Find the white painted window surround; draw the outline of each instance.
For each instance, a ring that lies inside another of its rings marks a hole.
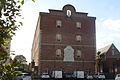
[[[62,21],[61,20],[57,20],[56,23],[56,27],[61,27],[62,25]]]
[[[60,34],[56,34],[56,39],[57,41],[61,41],[62,39],[62,35]]]
[[[77,50],[76,53],[77,57],[80,57],[80,59],[82,54],[81,50]]]
[[[76,26],[78,29],[81,28],[81,22],[76,22]]]
[[[81,42],[81,36],[80,35],[76,35],[76,41]]]
[[[67,15],[69,18],[72,14],[71,10],[67,10]]]
[[[61,56],[62,52],[61,53],[61,49],[57,49],[56,52],[56,56]]]

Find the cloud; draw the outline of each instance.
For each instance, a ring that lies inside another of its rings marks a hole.
[[[107,27],[109,29],[118,31],[120,28],[120,20],[116,20],[108,19],[103,21],[103,25]]]
[[[101,48],[112,43],[117,44],[117,46],[119,46],[118,43],[119,45],[120,35],[120,30],[119,32],[120,28],[120,20],[117,20],[107,19],[105,20],[97,21],[97,33],[96,31],[97,35],[96,33],[97,39],[97,49]]]
[[[97,42],[96,40],[97,44],[97,47],[98,49],[110,44],[114,42],[114,38],[115,37],[111,36],[111,33],[110,35],[106,34],[102,33],[104,34],[101,36],[98,35],[97,38]]]

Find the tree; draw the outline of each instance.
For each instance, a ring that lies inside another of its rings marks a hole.
[[[23,71],[26,70],[27,64],[26,58],[22,55],[19,55],[15,56],[15,57],[13,61],[21,64],[20,66],[19,64],[19,70]]]
[[[100,53],[102,52],[98,52],[96,58],[96,64],[98,72],[100,72],[101,67],[103,63],[103,57]]]
[[[1,73],[3,77],[0,77],[0,80],[9,80],[16,76],[19,71],[17,71],[15,70],[19,67],[15,67],[19,64],[17,63],[7,63],[7,64],[5,63],[8,58],[11,54],[6,51],[5,45],[9,44],[10,43],[6,40],[11,39],[13,39],[11,38],[15,35],[15,31],[22,25],[24,24],[20,21],[18,21],[19,19],[17,18],[21,18],[21,12],[20,14],[21,8],[21,7],[24,3],[24,0],[0,0],[0,55],[1,53],[0,58],[0,75]],[[33,0],[31,1],[36,1],[34,0]]]
[[[2,49],[7,43],[8,45],[7,39],[11,39],[14,34],[15,36],[15,32],[22,24],[22,22],[16,20],[20,17],[21,17],[20,11],[22,10],[20,9],[22,4],[21,5],[20,1],[10,0],[0,0],[0,49]]]
[[[15,55],[14,61],[21,63],[22,63],[26,62],[26,58],[22,55],[17,55],[16,57]]]
[[[21,72],[17,69],[19,68],[18,65],[21,65],[19,63],[15,62],[13,62],[11,58],[10,57],[10,56],[3,54],[2,55],[0,58],[0,73],[2,76],[1,78],[0,76],[0,80],[10,80],[14,78],[14,77],[18,75],[18,73],[19,73]]]
[[[22,5],[20,2],[20,0],[17,1],[13,0],[0,0],[0,55],[1,53],[0,58],[0,73],[2,74],[2,78],[1,76],[0,80],[7,80],[11,79],[16,76],[19,71],[16,71],[17,67],[13,64],[9,62],[9,63],[6,64],[6,60],[7,62],[9,55],[10,57],[10,53],[7,52],[5,46],[6,45],[10,43],[6,41],[9,39],[12,39],[12,36],[15,35],[15,31],[22,25],[22,22],[16,20],[21,17],[20,11],[22,10],[20,9]]]
[[[20,74],[20,71],[16,70],[19,68],[15,66],[15,63],[13,64],[8,63],[10,64],[4,64],[0,63],[0,72],[2,75],[2,77],[0,77],[0,80],[9,80],[15,78],[15,76],[17,76],[19,72]]]
[[[0,0],[0,52],[7,43],[8,45],[7,39],[11,39],[14,34],[15,36],[15,31],[22,25],[24,24],[20,21],[18,21],[18,18],[22,17],[21,16],[21,12],[20,14],[21,8],[21,7],[24,3],[24,0]],[[32,0],[33,2],[36,0]]]

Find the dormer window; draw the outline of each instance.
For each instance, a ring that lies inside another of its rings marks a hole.
[[[67,10],[67,16],[70,17],[72,13],[71,14],[71,10]]]

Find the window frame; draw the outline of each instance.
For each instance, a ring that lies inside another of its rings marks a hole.
[[[76,22],[76,26],[79,30],[81,27],[81,22]]]
[[[62,21],[60,20],[56,20],[56,27],[59,27],[59,29],[62,25]]]
[[[61,41],[62,39],[62,35],[60,34],[56,34],[56,39],[57,41]]]
[[[57,57],[61,57],[62,55],[62,51],[59,47],[57,50],[56,48],[56,55]]]
[[[82,38],[81,39],[81,35],[77,34],[79,35],[76,35],[76,40],[77,42],[81,42]]]
[[[81,58],[82,56],[82,51],[79,49],[80,50],[76,50],[76,54],[77,58]]]
[[[67,16],[70,17],[71,17],[72,13],[72,11],[68,9],[66,13]]]

